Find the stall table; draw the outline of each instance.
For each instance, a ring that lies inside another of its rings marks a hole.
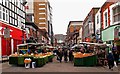
[[[92,55],[90,56],[78,58],[74,58],[74,66],[95,66],[97,63],[97,56],[96,55]]]

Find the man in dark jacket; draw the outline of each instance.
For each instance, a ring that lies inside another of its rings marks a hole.
[[[109,69],[112,69],[113,71],[114,61],[114,57],[111,50],[110,52],[109,50],[109,53],[107,57]]]
[[[64,61],[67,62],[68,58],[67,60],[68,53],[66,48],[64,51]]]
[[[61,64],[62,60],[63,52],[60,48],[57,53],[57,60],[58,58]]]
[[[72,63],[73,59],[73,51],[71,49],[69,52],[69,61],[71,61]]]
[[[118,67],[119,55],[117,51],[114,51],[113,56],[114,54],[114,59]]]

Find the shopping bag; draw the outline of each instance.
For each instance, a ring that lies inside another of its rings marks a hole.
[[[114,66],[117,67],[117,65],[115,61],[114,62]]]

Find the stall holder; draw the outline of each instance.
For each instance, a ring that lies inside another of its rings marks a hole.
[[[88,56],[81,56],[83,57],[79,56],[74,56],[74,66],[89,66],[87,67],[92,66],[96,66],[97,64],[97,56],[95,55],[90,55]]]

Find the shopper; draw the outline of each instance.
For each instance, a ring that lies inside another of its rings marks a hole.
[[[59,48],[57,54],[57,60],[61,61],[60,62],[61,64],[62,61],[63,53],[62,49]]]
[[[64,61],[67,62],[68,61],[67,56],[68,58],[68,54],[67,49],[64,49]]]
[[[69,61],[71,61],[72,63],[73,59],[73,51],[71,49],[69,52]]]
[[[112,51],[109,51],[107,58],[108,62],[109,69],[113,70],[114,64],[114,57]]]
[[[116,64],[118,66],[119,59],[119,55],[117,51],[113,51],[115,52],[113,53]]]

